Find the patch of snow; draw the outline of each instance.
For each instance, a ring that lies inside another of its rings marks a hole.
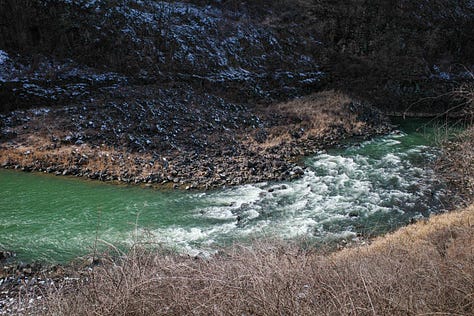
[[[16,75],[17,71],[14,66],[14,64],[9,56],[5,51],[1,50],[0,51],[0,82],[15,81],[17,81]]]
[[[5,62],[9,60],[9,56],[8,55],[5,51],[1,50],[0,51],[0,65],[4,64]]]
[[[87,8],[98,7],[101,1],[99,0],[63,0],[61,1],[67,4],[74,5]]]
[[[433,69],[434,73],[432,73],[431,78],[435,78],[443,80],[451,80],[453,76],[454,75],[440,70],[439,66],[435,65],[433,65]]]

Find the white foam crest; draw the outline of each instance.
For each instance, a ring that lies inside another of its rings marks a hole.
[[[236,237],[244,238],[252,236],[273,236],[275,232],[274,230],[276,226],[275,223],[269,220],[260,220],[255,222],[254,222],[249,225],[239,226],[235,226],[234,235]]]
[[[235,230],[235,223],[225,223],[227,224],[216,225],[212,227],[206,228],[195,227],[187,228],[175,226],[150,230],[138,230],[138,239],[142,238],[149,243],[153,243],[165,245],[165,246],[174,248],[179,251],[190,255],[207,254],[214,251],[209,248],[215,246],[215,241],[221,237],[229,234],[233,230]],[[132,243],[137,240],[137,231],[129,232],[128,242]]]
[[[379,164],[378,165],[386,168],[389,167],[394,168],[401,163],[401,158],[398,156],[392,153],[386,154],[388,155],[383,156]]]
[[[246,185],[217,192],[213,192],[205,195],[202,198],[210,204],[213,205],[225,205],[229,207],[236,208],[240,207],[243,204],[252,203],[258,200],[261,192],[264,191],[260,188],[266,184],[261,184],[259,185]]]
[[[250,236],[277,235],[288,238],[306,235],[328,236],[341,238],[354,235],[355,223],[361,220],[365,221],[372,216],[393,216],[389,214],[402,214],[407,207],[416,208],[419,194],[416,189],[429,172],[420,167],[414,167],[408,159],[407,151],[396,150],[404,135],[391,135],[391,136],[362,144],[359,149],[350,149],[350,158],[340,154],[321,154],[308,161],[309,169],[301,179],[286,184],[269,184],[249,185],[203,195],[203,197],[210,206],[195,211],[206,218],[225,220],[224,223],[213,224],[215,228],[197,232],[193,231],[188,232],[180,230],[170,234],[170,239],[187,240],[187,234],[191,234],[188,239],[191,243],[208,239],[215,241],[226,237],[243,238]],[[412,155],[423,155],[427,149],[420,146],[412,149]],[[379,146],[392,146],[388,153],[384,153],[378,148],[369,148],[365,146]],[[374,155],[363,154],[364,148],[374,151]]]
[[[401,144],[401,141],[391,138],[386,138],[383,142],[384,145],[387,146],[395,146]]]
[[[387,145],[388,146],[394,146],[398,145],[402,143],[401,139],[407,136],[407,134],[399,131],[383,137],[375,138],[363,142],[360,144],[358,144],[354,147],[362,148],[376,144],[376,145],[380,144],[383,146]]]
[[[232,212],[232,209],[236,208],[234,207],[218,207],[214,206],[212,207],[211,207],[200,209],[200,214],[195,216],[202,216],[206,218],[214,219],[218,219],[222,220],[231,219],[235,218],[235,216]]]
[[[314,228],[318,223],[318,222],[312,219],[305,216],[301,216],[299,217],[295,217],[290,221],[285,221],[273,226],[272,227],[274,233],[277,233],[285,238],[293,238],[305,236],[312,235]]]
[[[256,209],[251,209],[249,210],[245,212],[244,211],[244,215],[246,215],[246,218],[250,220],[257,218],[261,215],[260,214]]]

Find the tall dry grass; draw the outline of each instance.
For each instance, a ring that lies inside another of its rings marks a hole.
[[[377,239],[369,246],[347,249],[327,255],[317,250],[276,242],[262,242],[247,246],[238,245],[224,250],[209,259],[201,259],[166,253],[153,253],[134,246],[126,256],[118,258],[110,257],[81,277],[82,281],[65,287],[58,286],[36,310],[45,315],[474,315],[474,205],[462,211],[434,217],[428,222],[421,222],[398,231],[388,237]]]
[[[348,106],[353,100],[347,95],[339,91],[330,90],[324,91],[300,98],[287,102],[277,104],[272,109],[291,119],[304,123],[306,128],[313,130],[317,133],[321,133],[332,125],[341,124],[348,128],[352,121],[356,121],[356,115],[351,115],[348,110]]]
[[[320,145],[324,138],[331,135],[335,138],[339,139],[351,135],[360,135],[364,133],[367,128],[368,123],[360,120],[359,115],[354,109],[358,106],[362,106],[358,102],[353,100],[347,95],[339,91],[329,90],[325,90],[314,94],[289,101],[276,104],[261,110],[268,122],[271,122],[265,131],[266,136],[264,141],[256,142],[250,141],[245,144],[258,150],[271,148],[293,142],[302,143],[312,140],[319,140]]]

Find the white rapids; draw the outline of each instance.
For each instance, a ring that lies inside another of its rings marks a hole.
[[[343,238],[350,239],[354,238],[359,234],[369,234],[391,230],[414,218],[423,217],[443,210],[442,200],[445,193],[442,185],[435,177],[427,163],[436,158],[436,149],[426,146],[413,146],[407,151],[403,142],[404,134],[393,134],[344,149],[317,155],[306,160],[306,174],[297,181],[282,183],[264,183],[242,186],[209,193],[194,194],[191,198],[206,202],[204,207],[197,207],[190,213],[200,225],[195,227],[168,227],[152,231],[155,241],[173,246],[180,250],[192,254],[212,252],[216,244],[222,245],[233,240],[242,240],[260,237],[333,239]]]

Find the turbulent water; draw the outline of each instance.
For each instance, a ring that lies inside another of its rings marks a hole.
[[[291,182],[247,185],[210,192],[157,191],[150,189],[112,185],[69,178],[5,171],[0,171],[0,248],[16,252],[19,260],[32,261],[62,262],[110,245],[121,247],[138,241],[162,245],[195,255],[201,252],[205,254],[231,242],[263,237],[293,238],[302,237],[307,240],[322,241],[339,238],[352,239],[361,234],[377,234],[404,225],[412,219],[443,211],[444,188],[436,178],[429,166],[436,157],[438,150],[430,145],[430,134],[412,131],[385,136],[342,149],[319,154],[306,160],[307,171],[301,179]]]

